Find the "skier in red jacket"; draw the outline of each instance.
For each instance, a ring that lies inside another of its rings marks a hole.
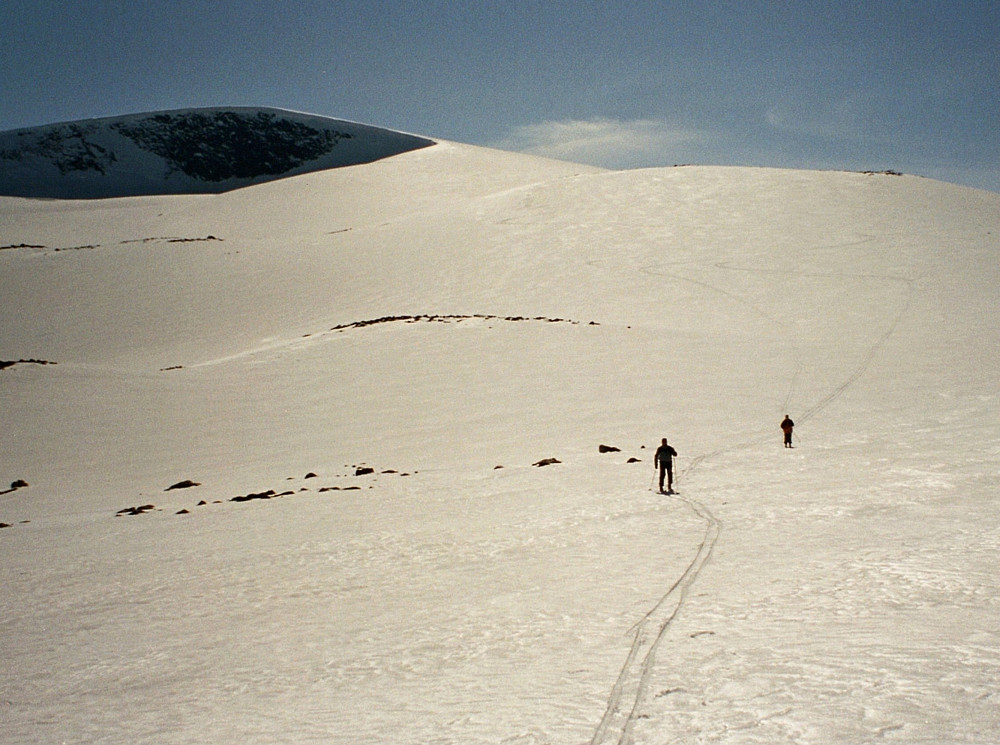
[[[780,425],[780,427],[784,434],[784,448],[792,448],[792,435],[794,423],[786,413],[786,416]]]

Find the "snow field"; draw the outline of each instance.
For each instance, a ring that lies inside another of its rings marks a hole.
[[[71,203],[0,200],[0,245],[45,245],[0,252],[0,358],[56,361],[0,370],[4,469],[32,486],[0,498],[0,576],[7,591],[0,628],[7,664],[0,673],[0,719],[9,742],[726,742],[994,742],[1000,723],[991,687],[998,671],[996,558],[1000,539],[992,478],[1000,464],[996,327],[997,196],[906,177],[702,168],[609,173],[445,143],[364,167],[312,174],[220,196]],[[676,497],[652,494],[652,450],[663,435],[678,449]],[[782,449],[777,424],[786,412],[797,421],[795,450]],[[266,488],[291,495],[241,504],[227,500]],[[116,519],[116,510],[145,502],[159,511]],[[192,490],[162,491],[185,477],[202,483]],[[599,442],[623,449],[599,455]]]
[[[559,478],[526,468],[483,475],[481,497],[455,496],[456,484],[445,476],[379,476],[374,490],[299,494],[252,509],[237,504],[205,505],[184,516],[152,512],[145,523],[96,519],[84,526],[107,549],[81,559],[71,551],[53,551],[43,566],[6,566],[14,603],[7,606],[7,619],[33,618],[32,629],[22,629],[11,662],[26,675],[5,710],[14,722],[25,716],[24,739],[56,739],[64,729],[38,712],[74,711],[77,736],[98,741],[110,731],[119,740],[234,741],[242,737],[291,742],[309,738],[300,719],[328,737],[381,737],[395,731],[403,742],[422,742],[450,731],[455,739],[488,739],[544,720],[574,740],[586,736],[588,707],[599,706],[604,692],[593,685],[594,676],[613,675],[628,642],[624,629],[653,601],[649,590],[670,581],[670,567],[690,550],[683,526],[696,523],[684,510],[650,495],[637,504],[633,495],[610,497],[584,485],[548,500],[543,496]],[[612,606],[591,603],[592,584],[616,588]],[[650,543],[649,518],[668,518],[674,530]],[[62,627],[62,644],[50,646],[52,625]],[[552,701],[565,701],[556,723],[550,721]],[[30,540],[36,528],[30,526],[11,540]],[[424,506],[416,516],[412,508],[415,498]],[[632,467],[600,466],[606,472]],[[60,669],[57,682],[46,671]]]

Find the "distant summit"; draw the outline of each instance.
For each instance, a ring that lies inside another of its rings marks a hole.
[[[187,109],[78,121],[0,132],[0,196],[82,199],[171,194],[218,193],[304,173],[366,163],[435,144],[430,139],[340,120],[276,109],[240,108]]]

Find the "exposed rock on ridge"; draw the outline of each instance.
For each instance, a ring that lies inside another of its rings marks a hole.
[[[49,125],[0,133],[0,195],[39,198],[72,198],[77,199],[188,193],[217,193],[311,171],[361,164],[435,144],[429,139],[340,120],[273,109],[251,108],[208,108],[149,113]]]

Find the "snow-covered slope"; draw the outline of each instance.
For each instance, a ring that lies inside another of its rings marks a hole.
[[[80,201],[0,200],[0,361],[20,362],[0,369],[0,483],[28,483],[1,496],[0,724],[5,742],[228,743],[995,742],[1000,730],[995,684],[1000,672],[1000,524],[994,479],[1000,467],[1000,334],[996,326],[1000,196],[911,177],[726,168],[685,168],[611,172],[444,142],[364,165],[312,173],[223,194]],[[663,436],[678,449],[677,495],[653,493],[652,450]],[[782,449],[778,422],[788,412],[797,423],[794,450]]]
[[[346,121],[276,109],[232,107],[176,110],[71,122],[0,132],[0,195],[82,199],[167,194],[217,193],[312,171],[362,164],[433,144],[429,139]]]

